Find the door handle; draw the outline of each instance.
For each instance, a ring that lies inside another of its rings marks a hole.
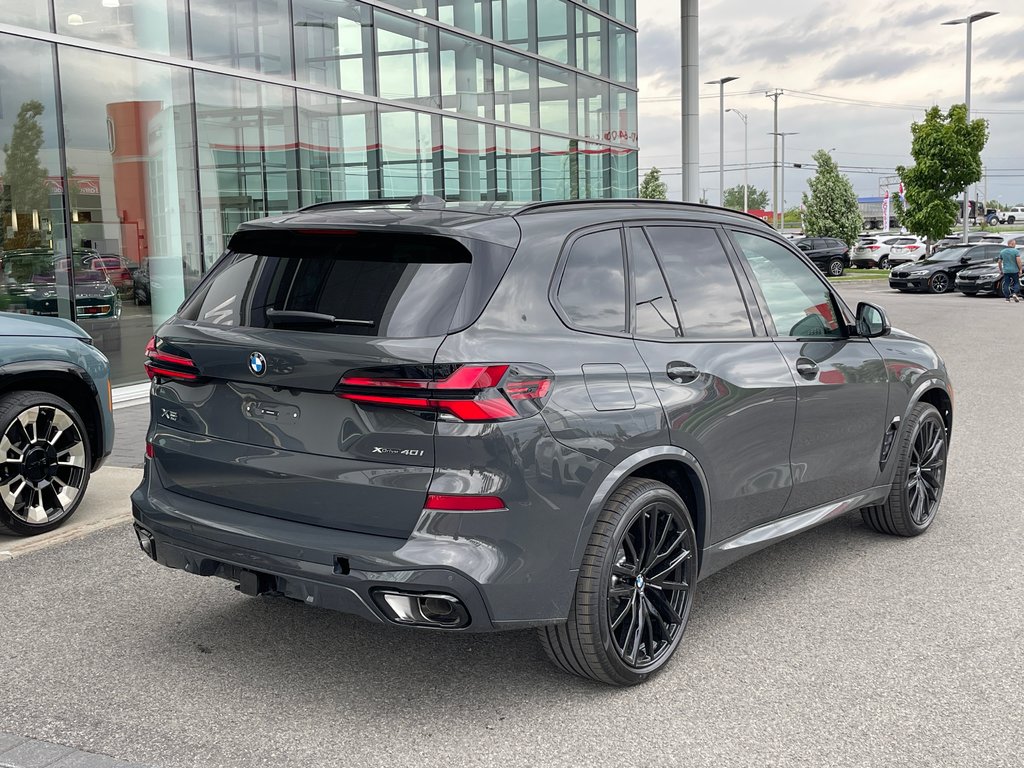
[[[810,379],[816,377],[819,372],[819,366],[812,360],[805,357],[799,357],[796,362],[796,370],[802,377]]]
[[[700,371],[693,365],[687,362],[674,361],[667,364],[666,373],[669,378],[676,383],[683,384],[690,383],[696,380],[700,375]]]

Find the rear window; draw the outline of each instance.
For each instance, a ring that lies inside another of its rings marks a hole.
[[[452,329],[454,319],[476,318],[512,255],[506,253],[499,268],[481,269],[489,286],[466,290],[472,266],[472,255],[459,241],[439,236],[384,235],[349,232],[311,232],[280,230],[245,230],[232,237],[229,251],[180,311],[182,318],[212,325],[272,328],[352,335],[400,338],[443,335]],[[464,293],[476,306],[465,308]],[[504,252],[512,250],[486,245]]]

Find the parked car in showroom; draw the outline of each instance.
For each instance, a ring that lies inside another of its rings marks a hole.
[[[909,235],[898,235],[896,236],[861,236],[851,252],[850,258],[851,266],[855,268],[876,268],[887,269],[890,263],[889,258],[892,249],[896,246],[904,246],[919,245],[920,241],[917,237]]]
[[[725,209],[663,201],[590,200],[535,203],[454,203],[422,196],[409,202],[332,202],[244,225],[193,294],[156,332],[146,352],[152,404],[143,480],[130,499],[141,550],[161,565],[236,582],[244,595],[278,595],[390,624],[457,632],[536,628],[551,660],[568,672],[615,686],[637,684],[667,664],[684,634],[698,581],[758,549],[856,509],[873,530],[907,537],[923,533],[935,518],[942,492],[953,412],[951,387],[942,360],[926,342],[891,328],[882,309],[864,302],[852,311],[809,259],[756,217]],[[139,596],[156,613],[162,595]]]
[[[74,323],[64,319],[0,312],[0,455],[0,534],[30,535],[50,532],[67,521],[79,506],[87,489],[91,473],[100,467],[112,449],[114,432],[108,361],[92,344],[89,335]]]
[[[892,268],[889,277],[889,287],[905,292],[910,291],[928,292],[939,294],[947,292],[953,289],[956,276],[967,267],[985,262],[992,262],[997,258],[1002,246],[988,244],[949,247],[933,254],[929,258]]]
[[[850,249],[848,245],[838,238],[818,237],[805,237],[794,242],[795,246],[805,253],[815,265],[825,274],[834,277],[843,275],[845,268],[850,267]]]

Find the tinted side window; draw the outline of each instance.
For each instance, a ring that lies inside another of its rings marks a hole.
[[[827,288],[819,277],[794,254],[782,245],[772,240],[744,232],[732,232],[733,236],[750,266],[760,287],[778,335],[796,337],[827,336],[841,337],[843,332],[838,319],[837,309]]]
[[[657,226],[646,229],[665,269],[682,325],[682,336],[689,338],[750,338],[753,333],[742,294],[727,256],[715,230],[705,227]]]
[[[682,335],[675,309],[663,275],[643,230],[636,228],[630,230],[636,320],[635,335],[647,338],[676,338]]]
[[[572,324],[580,328],[608,332],[626,332],[625,273],[620,229],[585,234],[574,242],[559,283],[557,299]]]

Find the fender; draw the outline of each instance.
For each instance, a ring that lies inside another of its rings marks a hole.
[[[99,395],[94,382],[85,369],[78,365],[68,361],[46,360],[31,360],[0,365],[0,386],[4,386],[10,381],[23,377],[36,376],[40,374],[61,374],[76,377],[97,399]]]
[[[584,517],[573,554],[572,567],[577,570],[581,562],[585,548],[598,517],[610,497],[625,478],[640,468],[658,461],[669,459],[682,463],[694,471],[699,480],[705,504],[705,539],[711,529],[712,506],[706,475],[699,462],[691,453],[674,446],[659,446],[645,449],[633,454],[614,467],[605,477],[597,489]],[[706,545],[706,541],[701,544],[702,550]]]
[[[907,419],[912,409],[920,402],[923,395],[927,390],[935,388],[941,389],[950,399],[950,423],[947,427],[947,439],[951,438],[952,426],[952,412],[954,400],[954,393],[947,379],[936,372],[929,372],[917,382],[913,391],[908,399],[908,403],[902,416],[903,422]]]

